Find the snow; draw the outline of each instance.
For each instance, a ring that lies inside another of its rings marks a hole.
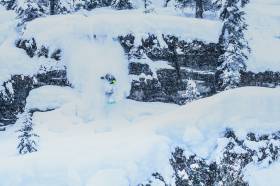
[[[144,5],[143,0],[133,0],[131,1],[134,8],[140,8],[144,9]],[[151,6],[159,8],[164,6],[164,1],[160,0],[155,0],[151,1],[152,3],[152,5]]]
[[[43,86],[43,87],[32,90],[29,95],[26,101],[27,102],[26,107],[27,110],[37,109],[41,111],[45,111],[55,109],[61,107],[62,105],[72,101],[73,99],[77,99],[77,95],[75,93],[72,89],[68,87],[50,86]]]
[[[27,56],[24,50],[15,47],[15,42],[18,38],[18,32],[16,26],[18,24],[18,20],[14,18],[16,18],[16,14],[11,11],[7,11],[2,7],[0,5],[0,86],[4,82],[10,80],[11,75],[27,75],[31,76],[39,72],[43,72],[42,68],[43,69],[48,70],[53,68],[58,69],[64,68],[62,66],[53,60],[35,57],[31,59],[31,58]]]
[[[71,185],[119,186],[136,185],[148,179],[153,172],[160,171],[163,177],[168,178],[172,175],[169,163],[170,154],[178,144],[189,154],[194,153],[210,161],[215,159],[216,145],[224,142],[219,139],[226,128],[232,128],[241,140],[249,132],[264,134],[278,131],[280,126],[280,88],[273,89],[250,87],[226,91],[211,97],[202,99],[180,107],[176,105],[160,103],[142,103],[125,99],[128,94],[131,80],[128,74],[128,60],[117,39],[118,36],[133,33],[139,41],[150,33],[160,36],[162,34],[171,34],[189,41],[195,39],[217,43],[222,24],[216,20],[204,20],[179,16],[159,8],[152,14],[143,14],[139,0],[140,10],[132,10],[116,11],[103,8],[90,12],[79,12],[75,14],[51,16],[37,19],[27,24],[21,36],[16,30],[15,14],[0,7],[0,84],[9,79],[12,74],[34,75],[44,67],[57,68],[67,67],[67,75],[72,87],[45,86],[32,90],[27,99],[26,110],[38,110],[42,112],[35,112],[33,118],[35,132],[40,136],[38,152],[22,156],[17,154],[16,147],[18,142],[16,130],[21,126],[20,122],[7,128],[7,132],[1,132],[0,141],[0,174],[1,186],[33,186],[54,185],[58,186]],[[249,29],[247,34],[252,51],[247,69],[255,71],[280,70],[278,54],[279,49],[279,25],[280,15],[278,10],[280,5],[279,0],[254,0],[247,6]],[[58,63],[51,60],[37,57],[29,58],[24,51],[15,47],[14,42],[19,37],[26,39],[35,38],[38,46],[45,45],[52,51],[62,48],[62,60]],[[247,178],[252,185],[262,185],[276,179],[275,172],[279,172],[279,166],[276,164],[266,170],[259,167],[248,168]],[[105,103],[104,86],[100,77],[108,73],[112,74],[117,78],[116,91],[116,104],[109,105]],[[140,61],[149,64],[153,72],[161,68],[173,68],[165,61],[152,62],[148,60]],[[252,143],[246,145],[253,147],[258,145]],[[263,179],[263,175],[267,176],[270,180]],[[162,6],[158,0],[157,8]]]
[[[248,63],[248,70],[256,72],[262,72],[266,70],[279,71],[280,69],[280,60],[279,56],[280,46],[280,38],[279,40],[280,32],[280,2],[277,0],[253,0],[247,5],[246,12],[246,20],[249,26],[247,33],[247,37],[249,41],[249,45],[252,51]]]
[[[94,185],[99,186],[106,186],[110,185],[123,186],[129,185],[129,182],[125,175],[125,173],[120,169],[113,169],[111,170],[103,170],[96,172],[98,173],[89,179],[91,180],[87,182],[86,186],[90,186]],[[111,179],[108,179],[109,178]]]
[[[135,34],[138,39],[148,35],[148,33],[158,35],[167,34],[171,34],[187,40],[199,39],[208,42],[217,42],[221,26],[220,22],[208,20],[204,20],[192,18],[187,18],[175,16],[144,14],[138,11],[130,11],[128,10],[124,11],[104,10],[102,9],[96,12],[94,11],[87,14],[79,14],[54,16],[45,18],[40,18],[28,24],[23,36],[25,38],[35,37],[39,44],[52,43],[57,43],[58,41],[65,40],[65,37],[74,36],[82,38],[87,38],[91,39],[94,35],[98,38],[106,37],[113,38],[131,33]],[[58,25],[51,29],[46,29],[53,25]],[[173,26],[169,26],[171,22]],[[208,32],[204,32],[206,28]],[[129,16],[126,15],[129,11]]]
[[[14,20],[16,16],[16,14],[12,11],[6,11],[0,4],[0,34],[1,32],[0,39],[0,45],[7,38],[10,33],[10,32],[14,32],[15,21]]]
[[[45,92],[50,92],[49,97],[60,97],[61,101],[59,108],[53,111],[36,113],[33,117],[35,131],[40,135],[39,142],[40,147],[38,152],[23,156],[17,155],[16,150],[16,141],[10,141],[16,137],[14,131],[20,124],[9,128],[1,138],[0,146],[10,150],[0,153],[0,177],[2,186],[11,185],[15,186],[36,185],[91,185],[95,183],[100,186],[115,185],[121,186],[126,185],[136,185],[148,179],[153,172],[160,171],[166,179],[172,175],[169,163],[170,152],[178,145],[186,149],[186,153],[196,153],[200,156],[210,160],[216,157],[210,156],[214,151],[221,133],[228,127],[236,131],[238,136],[244,139],[244,135],[250,131],[260,133],[274,132],[279,129],[280,96],[280,89],[256,88],[242,88],[224,92],[209,98],[205,98],[182,107],[169,104],[157,103],[142,103],[126,100],[114,105],[108,106],[104,115],[97,120],[86,122],[76,114],[77,97],[75,93],[71,100],[72,92],[70,88],[61,88],[48,86],[33,90],[28,99],[28,105],[35,101],[40,94],[47,99],[42,99],[40,105],[54,104]],[[64,98],[58,94],[66,94]],[[57,92],[51,94],[51,90]],[[70,101],[62,101],[65,99]]]
[[[72,40],[72,42],[76,44],[63,47],[65,56],[62,61],[65,61],[67,67],[68,77],[69,80],[79,94],[83,101],[80,105],[80,114],[84,115],[84,120],[91,120],[103,113],[100,109],[107,105],[105,96],[106,82],[100,78],[108,73],[114,75],[117,81],[116,88],[114,93],[115,101],[118,102],[125,99],[128,96],[130,88],[130,82],[128,76],[128,62],[123,50],[117,41],[110,39],[106,39],[99,41],[84,39],[86,40]]]
[[[215,148],[216,140],[225,128],[231,128],[236,131],[237,136],[243,140],[248,132],[255,132],[259,134],[270,133],[279,129],[279,118],[280,108],[275,103],[280,103],[280,89],[271,89],[251,87],[247,88],[242,88],[223,92],[216,96],[199,100],[185,106],[175,112],[167,114],[163,117],[153,119],[149,122],[158,123],[158,133],[169,136],[172,136],[172,140],[177,139],[178,144],[187,144],[187,148],[191,151],[203,157],[209,157],[209,153]]]
[[[131,11],[127,17],[127,11],[117,11],[105,9],[100,9],[97,13],[93,12],[89,13],[79,13],[71,15],[65,15],[51,16],[37,19],[27,24],[26,28],[23,33],[22,38],[27,39],[35,38],[36,42],[38,46],[46,46],[51,50],[62,49],[62,62],[66,65],[68,78],[75,90],[83,100],[79,106],[78,111],[85,121],[90,121],[103,114],[102,108],[106,107],[104,88],[104,82],[99,78],[108,73],[114,75],[117,80],[117,86],[114,94],[117,102],[127,98],[130,90],[130,80],[128,76],[128,60],[117,38],[122,35],[133,33],[139,41],[144,37],[152,33],[161,37],[162,34],[172,34],[188,40],[198,39],[210,42],[217,42],[218,37],[221,24],[217,22],[208,20],[202,20],[191,18],[186,19],[182,17],[161,15],[147,15],[137,11]],[[174,25],[170,26],[171,21]],[[207,28],[208,32],[203,31]]]
[[[278,174],[280,170],[280,165],[278,161],[274,162],[269,168],[267,167],[263,167],[255,166],[253,165],[248,167],[245,174],[245,178],[248,182],[250,185],[259,186],[265,186],[269,184],[271,186],[277,186],[279,185],[279,181]]]

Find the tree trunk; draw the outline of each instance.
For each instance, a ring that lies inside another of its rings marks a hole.
[[[56,0],[50,0],[50,15],[55,15],[55,8]]]
[[[177,75],[177,86],[180,90],[181,89],[182,81],[181,73],[181,69],[178,59],[178,54],[176,50],[176,45],[175,45],[171,47],[172,55],[172,61],[175,67],[175,68]]]
[[[165,7],[167,7],[169,2],[170,2],[170,0],[166,0],[164,6]]]
[[[196,13],[195,17],[198,18],[203,18],[203,0],[195,0],[196,2]]]

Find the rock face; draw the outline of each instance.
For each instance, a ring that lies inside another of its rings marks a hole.
[[[176,37],[168,35],[162,35],[160,39],[153,35],[149,35],[148,37],[141,40],[140,44],[136,44],[134,35],[119,36],[119,39],[128,57],[130,63],[129,68],[129,74],[137,77],[132,79],[131,92],[129,98],[140,101],[154,101],[171,102],[179,104],[183,104],[188,99],[183,96],[187,88],[187,80],[191,80],[195,81],[198,91],[202,97],[211,95],[216,92],[216,80],[215,75],[217,67],[219,66],[218,59],[223,52],[219,44],[211,43],[203,43],[205,42],[195,40],[191,42],[180,40]],[[149,63],[143,63],[143,59]],[[157,65],[157,69],[153,67]]]
[[[159,38],[153,35],[149,35],[147,38],[143,38],[140,43],[134,41],[137,39],[132,35],[127,35],[119,37],[120,42],[128,56],[129,62],[129,73],[133,78],[130,95],[129,98],[139,101],[151,102],[155,101],[168,102],[179,104],[184,104],[189,98],[184,96],[187,88],[187,81],[192,80],[195,82],[197,91],[200,95],[202,97],[210,96],[218,92],[222,91],[218,78],[220,72],[216,69],[219,65],[218,60],[219,56],[223,53],[222,47],[218,44],[214,43],[206,43],[196,40],[189,42],[184,41],[174,36],[167,35],[163,35]],[[280,85],[280,72],[265,71],[267,72],[254,73],[252,72],[241,72],[241,79],[240,86],[258,86],[275,88]]]
[[[3,88],[0,92],[0,127],[3,126],[15,123],[17,119],[17,114],[23,112],[26,103],[26,99],[32,89],[37,88],[41,86],[48,85],[69,86],[66,76],[66,70],[62,70],[58,71],[51,71],[39,74],[33,77],[20,75],[15,75],[11,77],[11,79],[3,84]]]
[[[217,70],[219,57],[223,52],[219,44],[211,43],[206,43],[196,40],[189,42],[180,40],[176,37],[168,35],[163,35],[159,38],[153,35],[142,38],[140,42],[136,42],[136,38],[132,34],[124,36],[120,36],[119,41],[128,57],[129,63],[129,75],[132,79],[130,95],[127,97],[130,99],[147,102],[156,102],[154,101],[183,104],[189,101],[189,97],[185,94],[189,86],[188,81],[193,81],[195,85],[194,89],[198,94],[198,98],[209,96],[221,91],[217,78],[219,73]],[[66,69],[62,70],[54,70],[39,73],[33,77],[18,75],[13,75],[10,80],[4,83],[0,88],[0,126],[3,126],[15,123],[17,114],[23,112],[25,105],[26,98],[31,90],[40,86],[49,85],[70,86],[66,76]],[[275,87],[280,85],[280,72],[267,72],[262,73],[244,72],[241,73],[241,81],[240,86],[254,86]],[[62,52],[60,48],[50,52],[47,46],[37,46],[35,39],[25,40],[23,39],[16,42],[16,46],[21,49],[25,50],[26,54],[31,58],[35,56],[40,57],[49,58],[60,62]]]
[[[66,69],[54,69],[52,70],[47,70],[31,77],[32,76],[17,75],[13,75],[9,81],[5,82],[0,87],[0,127],[15,123],[17,119],[17,114],[22,113],[24,109],[26,103],[26,99],[32,89],[37,88],[41,86],[47,85],[70,86],[66,74],[67,74]],[[26,54],[31,58],[35,56],[48,58],[57,61],[59,61],[61,57],[61,49],[54,50],[51,54],[47,46],[37,46],[36,42],[34,38],[30,40],[20,40],[16,41],[16,47],[25,50]]]
[[[140,184],[139,186],[148,186],[159,185],[155,183],[162,182],[160,185],[171,186],[189,186],[193,185],[197,186],[201,186],[205,185],[210,186],[220,185],[231,186],[245,186],[249,185],[244,179],[244,175],[243,175],[245,167],[250,163],[267,166],[279,159],[280,151],[280,146],[279,142],[280,138],[280,132],[276,132],[271,134],[260,135],[253,133],[248,133],[246,139],[240,139],[236,136],[234,131],[228,128],[225,132],[223,137],[217,140],[224,141],[217,146],[218,152],[214,152],[216,159],[210,162],[201,158],[194,154],[189,156],[186,156],[183,149],[177,147],[171,155],[170,164],[173,170],[173,175],[169,175],[173,179],[172,183],[168,183],[161,175],[159,172],[153,173],[150,179],[145,183]]]

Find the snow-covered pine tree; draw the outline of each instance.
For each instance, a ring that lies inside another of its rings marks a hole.
[[[80,9],[85,9],[90,10],[97,7],[99,5],[99,1],[97,0],[47,0],[51,2],[50,3],[49,8],[50,6],[50,15],[59,14],[65,14],[69,13],[74,12]]]
[[[240,72],[246,69],[246,61],[248,58],[247,56],[250,51],[247,40],[245,39],[244,32],[247,28],[247,25],[244,18],[245,12],[241,10],[250,0],[224,0],[222,3],[220,17],[224,22],[222,30],[222,33],[220,37],[220,43],[223,47],[225,52],[219,59],[221,66],[217,69],[221,72],[219,77],[220,81],[220,86],[223,90],[234,88],[238,86],[240,82]]]
[[[7,10],[9,10],[13,9],[14,5],[16,1],[17,0],[0,0],[0,5],[4,6]]]
[[[212,0],[175,0],[176,5],[175,6],[180,9],[183,9],[187,7],[195,8],[195,17],[198,18],[203,18],[203,14],[205,10],[207,10],[212,9],[213,5]]]
[[[179,9],[183,9],[187,7],[192,7],[193,9],[194,5],[194,0],[175,0],[175,7]]]
[[[81,1],[82,0],[53,0],[56,1],[55,4],[55,14],[64,14],[74,12],[80,8],[79,6]]]
[[[187,80],[186,90],[184,96],[185,98],[186,96],[187,102],[190,102],[197,99],[198,98],[200,94],[197,88],[196,84],[194,80],[188,79],[190,80]]]
[[[112,2],[112,0],[75,0],[75,9],[82,9],[91,10],[95,8],[102,7],[106,7],[111,6]]]
[[[111,6],[115,9],[119,10],[128,9],[132,9],[132,7],[133,9],[132,4],[130,0],[113,0],[112,3],[112,5]]]
[[[150,13],[154,11],[154,8],[152,6],[152,1],[150,0],[143,0],[144,6],[144,13]]]
[[[26,22],[48,14],[49,10],[48,4],[46,1],[48,0],[18,0],[13,4],[15,10],[18,14],[19,18],[23,19],[22,20],[22,22]]]
[[[203,10],[204,12],[203,4],[203,0],[195,0],[196,5],[195,6],[196,10],[195,17],[198,18],[203,18]]]
[[[56,1],[58,0],[49,0],[50,4],[49,2],[50,6],[50,15],[55,15],[56,13],[56,7],[58,2]]]
[[[32,113],[26,111],[20,115],[18,121],[22,126],[22,128],[17,131],[21,134],[19,134],[18,139],[20,140],[18,145],[17,147],[19,154],[25,154],[34,152],[38,151],[38,138],[39,136],[33,132],[32,119]]]

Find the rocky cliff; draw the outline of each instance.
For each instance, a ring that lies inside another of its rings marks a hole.
[[[178,104],[184,104],[190,99],[185,93],[188,88],[188,80],[194,81],[198,95],[195,99],[201,98],[212,95],[222,90],[218,83],[218,76],[219,72],[216,68],[219,66],[218,59],[223,52],[219,44],[215,43],[206,43],[198,40],[188,41],[181,40],[175,36],[167,35],[162,35],[162,39],[152,35],[142,39],[141,43],[135,44],[135,36],[131,34],[119,37],[119,41],[123,48],[127,56],[129,63],[128,62],[129,75],[132,79],[129,99],[147,102],[166,102]],[[1,89],[0,96],[0,125],[4,126],[15,123],[17,114],[23,112],[25,102],[30,90],[46,85],[71,86],[67,79],[67,69],[62,70],[60,69],[49,71],[45,71],[31,77],[18,74],[13,75],[9,81],[4,82]],[[252,86],[275,87],[280,85],[280,73],[268,71],[259,73],[247,72],[242,72],[240,86]],[[20,49],[25,50],[26,54],[31,58],[35,56],[49,58],[60,61],[62,48],[50,53],[47,46],[37,46],[35,39],[27,40],[22,39],[16,42],[16,46]]]

